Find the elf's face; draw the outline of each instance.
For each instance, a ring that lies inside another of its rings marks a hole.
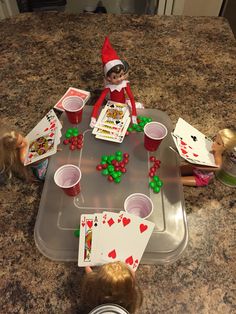
[[[115,85],[119,85],[123,80],[127,79],[128,74],[123,71],[125,70],[121,70],[119,73],[115,73],[113,72],[108,76],[106,78],[108,82]]]

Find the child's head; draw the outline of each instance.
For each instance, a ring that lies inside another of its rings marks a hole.
[[[10,179],[13,173],[27,179],[27,173],[25,168],[23,164],[22,163],[20,156],[20,151],[22,147],[24,139],[21,134],[15,131],[7,131],[5,127],[3,125],[0,130],[0,169],[1,173],[4,173]]]
[[[90,310],[99,305],[109,303],[113,303],[121,306],[127,310],[132,313],[141,306],[142,302],[142,294],[140,289],[135,280],[134,274],[125,263],[119,262],[115,262],[113,263],[109,263],[102,266],[97,271],[93,271],[87,274],[86,275],[84,280],[82,289],[81,298],[82,304],[87,308],[88,306]]]
[[[235,130],[227,129],[223,129],[219,131],[218,134],[220,137],[223,143],[225,149],[230,149],[236,146],[236,132]]]
[[[129,66],[127,62],[126,61],[122,61],[122,64],[120,64],[116,65],[109,70],[106,74],[106,80],[110,83],[117,85],[121,83],[122,81],[127,79],[128,77]]]

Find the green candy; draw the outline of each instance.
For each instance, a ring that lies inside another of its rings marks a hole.
[[[132,126],[131,128],[130,126],[127,130],[130,132],[134,131],[133,130]]]
[[[155,193],[159,193],[160,192],[160,188],[157,186],[156,185],[153,189],[153,190]]]
[[[118,162],[122,161],[122,157],[121,156],[117,156],[116,159]]]
[[[157,183],[157,185],[158,187],[162,187],[163,185],[163,181],[159,180]]]
[[[116,151],[115,154],[117,156],[122,156],[122,152],[120,151]]]
[[[135,131],[138,127],[138,124],[133,124],[133,128]]]
[[[101,165],[106,164],[108,163],[105,161],[101,161],[100,165],[101,163]]]
[[[74,231],[74,235],[75,237],[79,237],[80,235],[80,229],[78,229]]]
[[[139,125],[142,129],[145,125],[145,122],[140,122]]]
[[[115,178],[114,179],[115,184],[116,183],[120,183],[121,182],[121,178],[119,177]]]
[[[113,172],[109,174],[113,177],[114,181],[117,177],[118,179],[118,176],[116,172]]]
[[[154,181],[158,182],[160,180],[158,176],[154,175],[153,178]]]
[[[152,122],[152,118],[147,118],[148,123],[149,122]]]
[[[119,177],[123,174],[122,173],[121,171],[116,171],[117,176]]]
[[[137,132],[142,132],[142,127],[138,126],[136,129]]]
[[[115,158],[115,156],[113,155],[109,155],[111,156],[108,156],[107,162],[110,164]]]
[[[149,186],[153,189],[156,185],[157,184],[153,181],[152,180],[149,184]]]
[[[102,175],[106,176],[106,175],[110,174],[109,173],[108,169],[104,169],[102,172]]]
[[[101,160],[106,162],[108,158],[108,156],[104,155],[101,157]]]
[[[113,165],[109,165],[107,168],[110,174],[114,172],[114,166]]]
[[[65,136],[68,140],[71,136],[71,134],[70,133],[66,133]]]

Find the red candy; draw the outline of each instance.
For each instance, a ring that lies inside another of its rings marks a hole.
[[[79,139],[83,140],[83,136],[84,135],[80,134],[76,137]]]
[[[96,169],[99,171],[101,171],[103,168],[101,164],[100,164],[96,166]]]
[[[69,148],[71,149],[69,150],[73,150],[72,151],[76,149],[76,146],[72,144],[71,144]]]
[[[150,156],[149,160],[152,162],[155,162],[156,160],[155,156]]]
[[[63,142],[64,146],[65,145],[69,144],[69,140],[67,139],[66,138]]]
[[[149,177],[153,178],[155,174],[155,173],[150,171],[149,173]]]
[[[127,159],[129,158],[129,154],[128,153],[124,153],[123,156],[126,160]]]
[[[154,166],[150,168],[150,172],[156,172],[157,168]]]
[[[109,179],[107,180],[111,182],[115,180],[113,178],[110,174],[107,179]]]
[[[81,149],[82,147],[81,143],[80,145],[79,143],[77,146],[77,149]]]
[[[105,169],[108,167],[108,164],[102,164],[102,168]]]
[[[126,173],[127,169],[124,167],[119,170],[123,173]]]
[[[128,164],[129,160],[130,159],[124,158],[123,161],[124,164]]]

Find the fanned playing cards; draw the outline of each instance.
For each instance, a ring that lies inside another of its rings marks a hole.
[[[124,140],[125,135],[131,121],[129,114],[129,107],[125,104],[119,103],[111,101],[108,101],[104,108],[101,112],[94,128],[92,132],[96,138],[109,141],[120,143]]]
[[[173,139],[177,149],[180,156],[186,160],[191,163],[200,165],[205,166],[218,167],[215,163],[214,156],[212,152],[212,147],[213,141],[207,137],[202,133],[181,118],[179,118],[174,131],[172,134]]]
[[[28,165],[41,160],[56,153],[57,151],[57,146],[59,145],[61,136],[61,130],[62,126],[53,109],[51,109],[45,116],[34,128],[26,137],[28,141],[27,153],[25,160],[24,165]]]
[[[121,211],[120,213],[106,212],[95,214],[85,214],[81,215],[78,260],[78,266],[93,266],[116,261],[122,261],[128,265],[133,271],[136,271],[146,247],[154,229],[155,224],[134,215]]]

